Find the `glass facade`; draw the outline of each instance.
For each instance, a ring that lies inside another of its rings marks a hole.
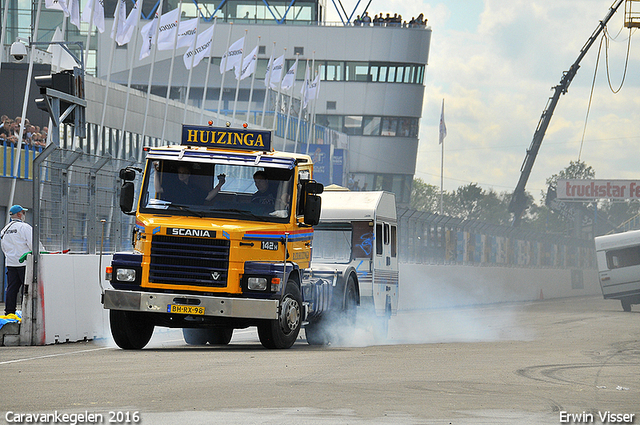
[[[317,114],[316,121],[318,124],[349,135],[366,136],[405,137],[410,137],[414,138],[418,137],[419,123],[419,119],[410,117],[361,116],[347,115],[327,115]]]

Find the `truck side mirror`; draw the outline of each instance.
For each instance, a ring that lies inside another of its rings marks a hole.
[[[133,182],[127,181],[123,183],[120,194],[120,207],[122,212],[126,214],[130,215],[133,208],[135,188]]]
[[[321,198],[318,196],[307,192],[304,209],[304,223],[311,226],[317,225],[319,223],[321,208]]]
[[[317,195],[323,193],[324,187],[322,183],[317,182],[313,180],[312,180],[305,182],[305,190],[308,194],[312,194]]]

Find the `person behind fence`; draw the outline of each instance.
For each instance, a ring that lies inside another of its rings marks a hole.
[[[10,222],[0,231],[1,247],[4,254],[7,268],[7,279],[8,283],[5,301],[5,315],[16,314],[17,298],[24,281],[26,269],[26,265],[19,262],[20,257],[24,254],[32,250],[32,227],[24,221],[26,216],[26,209],[19,205],[14,205],[9,209],[10,217]]]

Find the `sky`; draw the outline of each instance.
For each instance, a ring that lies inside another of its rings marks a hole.
[[[429,2],[417,0],[373,0],[368,9],[371,16],[380,13],[400,13],[406,21],[423,12],[432,31],[429,61],[426,72],[424,104],[420,126],[420,139],[415,177],[440,188],[441,148],[438,142],[440,116],[443,98],[447,135],[444,142],[444,190],[451,191],[470,182],[498,192],[513,191],[520,177],[520,169],[541,116],[562,76],[577,59],[582,48],[613,5],[613,0],[454,0]],[[542,144],[526,188],[538,202],[546,188],[545,180],[579,159],[595,169],[597,179],[640,179],[640,35],[624,26],[624,2],[608,24],[608,50],[598,37],[584,58],[567,94],[561,96]],[[634,1],[633,10],[640,10],[640,1]],[[628,63],[624,84],[620,87],[624,77],[628,51]],[[589,104],[595,74],[595,82],[590,109]],[[366,4],[362,2],[357,11],[361,12]],[[327,9],[334,5],[327,1]]]

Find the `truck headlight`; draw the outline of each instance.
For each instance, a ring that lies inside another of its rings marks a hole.
[[[247,286],[249,290],[259,290],[263,291],[267,289],[267,285],[268,281],[267,278],[261,277],[249,277],[247,281]]]
[[[136,272],[134,269],[118,268],[116,274],[116,279],[117,281],[126,282],[134,282],[136,278]]]

